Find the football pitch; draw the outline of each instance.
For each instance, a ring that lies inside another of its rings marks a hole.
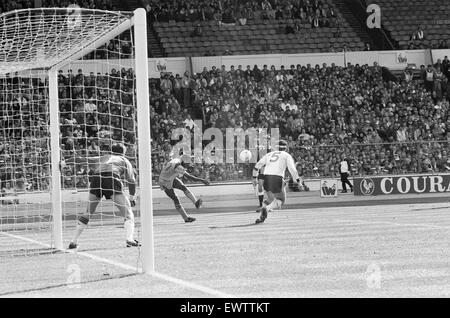
[[[287,208],[271,213],[265,223],[254,225],[258,215],[250,205],[256,202],[255,198],[230,200],[228,209],[213,206],[227,206],[224,200],[218,203],[211,199],[205,199],[205,208],[193,214],[198,220],[191,224],[184,224],[178,214],[155,210],[154,225],[155,261],[156,274],[152,275],[139,274],[136,269],[140,266],[140,248],[125,248],[123,226],[118,222],[91,225],[81,236],[77,253],[56,251],[50,247],[51,234],[46,230],[0,232],[0,270],[2,277],[0,281],[0,296],[9,297],[253,297],[450,297],[450,219],[448,198],[426,195],[358,199],[348,194],[336,199],[320,199],[318,193],[290,193]],[[65,247],[73,232],[73,224],[68,221],[64,229]]]

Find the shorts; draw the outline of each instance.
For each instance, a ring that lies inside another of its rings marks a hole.
[[[283,177],[276,175],[264,175],[264,190],[267,191],[274,193],[279,193],[283,192],[284,182]]]
[[[159,184],[161,187],[161,189],[165,191],[174,189],[178,189],[184,192],[188,189],[186,187],[180,179],[176,178],[172,181],[173,182],[164,180],[159,180]]]
[[[100,199],[103,195],[107,199],[111,199],[111,196],[115,194],[123,194],[123,185],[119,176],[109,173],[102,173],[99,175],[92,175],[90,178],[90,189],[89,193],[93,194]]]
[[[257,177],[258,180],[264,180],[264,174],[259,173]]]

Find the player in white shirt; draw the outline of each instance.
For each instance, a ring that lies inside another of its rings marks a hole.
[[[262,208],[260,217],[256,220],[256,224],[264,222],[267,217],[268,212],[279,208],[284,204],[286,197],[284,177],[286,169],[288,169],[292,177],[300,188],[302,187],[302,181],[298,174],[294,160],[290,154],[286,152],[287,148],[287,142],[281,139],[277,151],[269,152],[262,158],[258,162],[255,166],[253,173],[254,181],[253,181],[256,186],[259,169],[264,168],[264,190],[266,191],[268,198],[268,205]]]

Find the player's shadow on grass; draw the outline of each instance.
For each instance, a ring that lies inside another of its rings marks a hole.
[[[21,249],[5,251],[0,251],[0,258],[4,256],[15,257],[23,257],[38,256],[56,254],[62,254],[63,252],[57,249],[53,248],[38,248],[34,249]]]
[[[104,274],[103,277],[84,281],[78,283],[72,284],[64,283],[66,284],[58,284],[39,287],[27,289],[8,291],[4,292],[0,292],[0,297],[6,296],[17,295],[30,292],[36,292],[48,290],[65,287],[70,287],[70,285],[76,285],[81,286],[86,284],[112,280],[117,280],[130,277],[140,275],[137,273],[132,273],[128,274],[121,274],[113,275],[109,276]]]
[[[255,223],[251,223],[247,224],[232,225],[226,226],[211,226],[208,228],[213,229],[220,229],[229,228],[233,228],[248,227],[258,225]]]
[[[424,208],[418,208],[412,209],[409,211],[425,211],[432,210],[447,209],[450,207],[446,206],[444,207],[440,207]]]
[[[132,250],[131,249],[126,247],[124,244],[123,246],[111,247],[112,246],[106,247],[92,248],[88,248],[80,250],[79,251],[80,252],[88,252],[105,251],[119,250],[128,249]],[[78,250],[76,251],[78,252]]]

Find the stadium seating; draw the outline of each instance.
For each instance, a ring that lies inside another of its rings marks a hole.
[[[432,47],[437,48],[442,40],[448,40],[450,33],[450,22],[448,18],[450,11],[450,2],[446,1],[432,0],[428,1],[414,0],[398,0],[394,1],[390,0],[370,0],[366,3],[376,3],[381,7],[382,15],[382,26],[389,31],[393,39],[397,41],[400,47],[406,49],[410,46],[412,34],[420,27],[424,32],[424,40],[416,42],[413,48],[425,48]]]
[[[221,55],[227,50],[234,54],[294,53],[311,52],[320,52],[329,51],[331,45],[337,50],[342,50],[345,43],[348,50],[364,50],[364,43],[337,10],[335,10],[339,24],[340,35],[335,37],[338,27],[323,27],[313,28],[309,21],[294,19],[247,20],[245,25],[219,25],[217,21],[200,21],[202,32],[201,36],[196,37],[190,36],[199,22],[162,22],[154,21],[153,26],[168,57],[183,56],[194,56],[210,54]],[[292,25],[297,22],[300,26],[300,31],[295,34],[286,34],[285,30],[287,25]],[[323,2],[330,5],[334,2],[329,0]]]

